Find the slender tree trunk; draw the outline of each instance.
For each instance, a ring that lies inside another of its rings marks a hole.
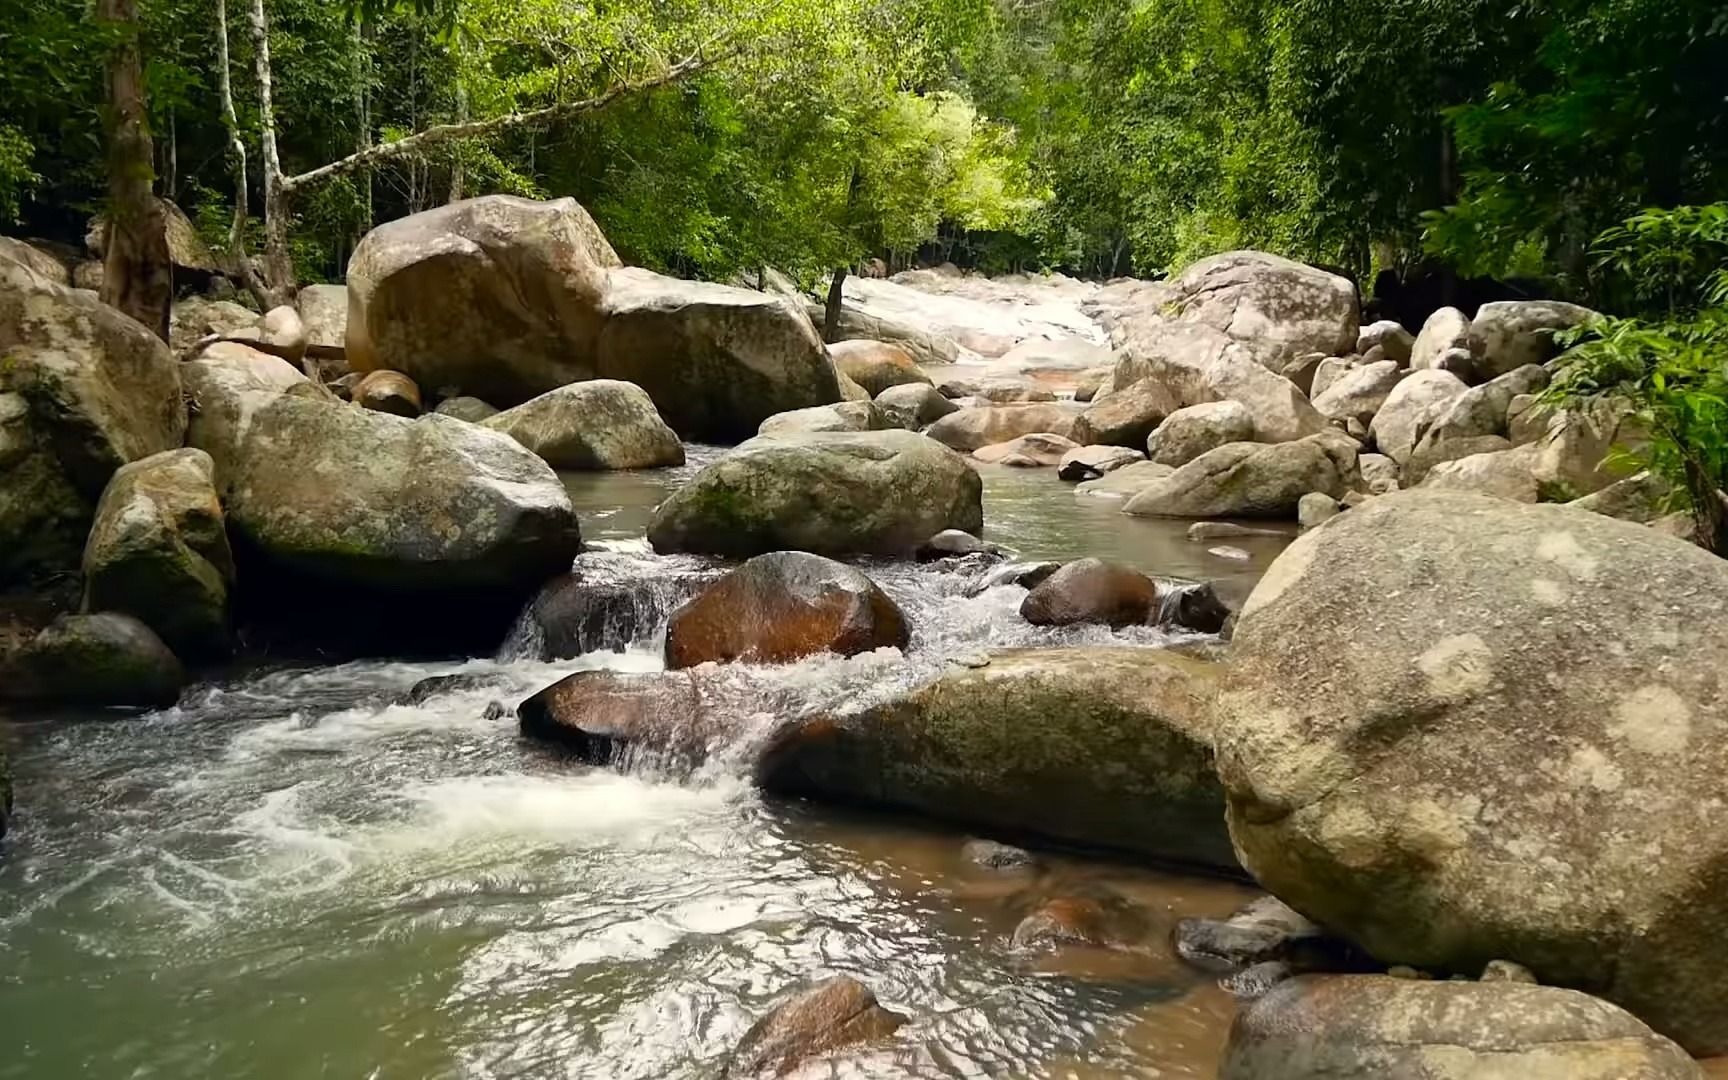
[[[172,264],[167,245],[165,214],[154,194],[153,144],[148,129],[136,0],[98,0],[98,18],[115,25],[120,35],[108,59],[108,102],[107,123],[109,183],[108,229],[102,299],[167,340],[173,289]]]
[[[273,105],[273,74],[269,48],[269,29],[264,0],[250,0],[250,19],[258,87],[263,176],[265,227],[265,283],[272,305],[288,302],[293,293],[294,276],[288,238],[289,210],[277,141]]]
[[[847,267],[839,267],[834,270],[826,300],[823,333],[824,342],[832,343],[838,340],[839,324],[843,301],[843,285],[848,273]]]
[[[363,20],[357,20],[355,32],[355,60],[354,81],[357,128],[356,153],[363,153],[372,147],[372,128],[370,102],[371,76],[370,25]],[[371,229],[374,222],[373,196],[373,172],[366,169],[364,176],[361,237]]]
[[[218,54],[217,87],[224,125],[229,139],[228,148],[234,193],[234,203],[227,248],[232,272],[261,307],[268,309],[271,299],[252,265],[245,243],[245,229],[249,216],[249,197],[246,148],[241,133],[233,100],[226,0],[215,0]]]
[[[459,143],[454,149],[448,202],[454,203],[464,198],[465,170],[462,154],[463,148]],[[469,119],[468,100],[466,91],[459,80],[456,89],[456,122],[460,124],[466,123]]]

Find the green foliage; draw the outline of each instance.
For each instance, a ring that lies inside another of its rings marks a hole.
[[[0,220],[8,221],[15,220],[19,212],[21,198],[41,182],[42,177],[31,169],[34,147],[27,137],[16,128],[0,125]]]
[[[1727,540],[1720,530],[1728,481],[1728,305],[1724,305],[1724,268],[1728,255],[1728,204],[1641,213],[1604,233],[1597,246],[1599,267],[1622,281],[1632,294],[1667,306],[1667,315],[1658,319],[1604,318],[1563,337],[1569,348],[1546,398],[1572,410],[1610,399],[1630,400],[1651,437],[1639,460],[1673,486],[1678,506],[1692,510],[1704,536]]]

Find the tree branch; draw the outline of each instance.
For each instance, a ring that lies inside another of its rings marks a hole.
[[[637,82],[619,82],[595,97],[482,120],[437,125],[395,141],[377,145],[301,174],[282,179],[284,191],[293,192],[360,169],[378,166],[450,142],[493,135],[525,126],[556,122],[599,110],[624,97],[674,84],[728,59],[736,50],[729,49],[711,54],[701,50],[650,78]]]

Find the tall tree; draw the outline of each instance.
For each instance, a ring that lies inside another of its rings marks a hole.
[[[108,146],[109,200],[103,299],[167,340],[173,288],[172,264],[168,250],[165,213],[154,192],[153,145],[148,126],[137,0],[99,0],[98,15],[115,37],[108,61],[108,109],[106,119]]]

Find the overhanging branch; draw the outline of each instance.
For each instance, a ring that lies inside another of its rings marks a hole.
[[[728,58],[734,51],[730,49],[712,53],[702,50],[644,80],[619,82],[596,97],[481,120],[437,125],[399,140],[370,147],[310,171],[282,179],[281,186],[284,193],[290,193],[360,169],[375,167],[452,142],[494,135],[521,127],[561,121],[602,109],[621,98],[667,86],[699,73]]]

